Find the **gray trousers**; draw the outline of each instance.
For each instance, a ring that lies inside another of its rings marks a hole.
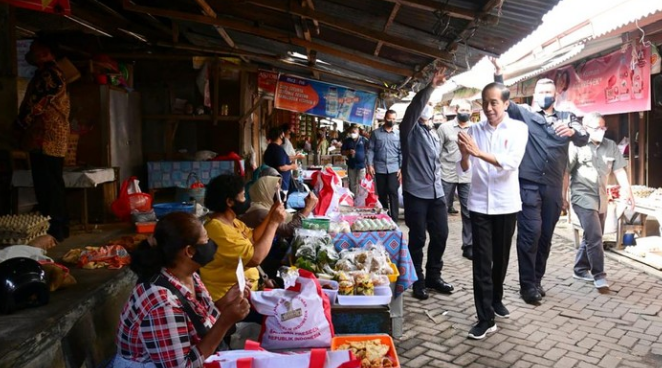
[[[605,223],[605,214],[594,210],[590,210],[573,204],[573,208],[577,216],[584,231],[582,241],[577,253],[574,266],[574,273],[581,274],[590,271],[595,280],[607,277],[604,271],[604,259],[603,234]]]
[[[449,209],[452,205],[456,187],[461,205],[462,229],[462,249],[471,248],[473,243],[472,238],[472,227],[470,217],[470,213],[467,206],[468,204],[468,199],[471,185],[468,183],[451,183],[442,180],[443,189]]]
[[[348,168],[347,171],[350,191],[356,196],[358,188],[360,186],[361,180],[365,179],[366,173],[366,168],[360,169],[352,169]]]

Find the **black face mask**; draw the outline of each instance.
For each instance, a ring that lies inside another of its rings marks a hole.
[[[239,216],[243,214],[247,211],[250,206],[250,204],[246,201],[241,202],[236,200],[235,199],[234,204],[231,208],[236,215],[237,216]]]
[[[468,113],[458,113],[457,116],[457,120],[460,122],[466,122],[469,120],[470,116],[470,114]]]
[[[384,124],[385,126],[385,127],[389,128],[393,127],[394,123],[393,121],[385,120]]]
[[[201,244],[195,244],[195,252],[192,258],[193,261],[197,263],[202,267],[203,267],[209,263],[213,260],[217,249],[217,245],[214,241],[210,239],[207,243]]]

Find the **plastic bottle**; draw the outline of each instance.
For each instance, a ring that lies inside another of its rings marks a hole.
[[[325,97],[326,103],[325,113],[327,117],[334,118],[338,115],[338,95],[336,87],[329,87],[329,88]]]
[[[340,107],[340,113],[338,117],[339,118],[345,121],[349,121],[351,113],[354,103],[355,90],[351,89],[346,89],[344,93],[342,103]]]

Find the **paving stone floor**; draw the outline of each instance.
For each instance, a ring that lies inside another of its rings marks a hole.
[[[643,272],[646,267],[620,261],[617,256],[607,257],[605,265],[611,288],[610,295],[601,295],[592,284],[572,279],[572,268],[575,252],[567,225],[560,224],[553,240],[552,250],[543,284],[548,293],[540,306],[535,307],[524,303],[519,297],[516,250],[513,242],[510,264],[506,278],[504,303],[511,313],[510,319],[497,319],[498,331],[481,341],[473,341],[466,338],[468,331],[476,321],[472,289],[471,262],[461,257],[461,225],[458,214],[449,217],[450,233],[444,258],[443,278],[454,284],[456,291],[451,295],[443,295],[430,291],[431,298],[423,302],[413,298],[410,291],[406,291],[404,333],[396,342],[401,366],[410,368],[427,367],[561,367],[565,368],[580,367],[662,367],[662,279],[654,272]]]

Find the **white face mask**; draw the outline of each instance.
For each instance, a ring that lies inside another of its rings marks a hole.
[[[358,133],[351,133],[350,136],[352,139],[357,139],[358,137]]]
[[[600,143],[603,139],[605,134],[605,131],[603,130],[596,130],[592,132],[591,132],[589,136],[592,141]]]

